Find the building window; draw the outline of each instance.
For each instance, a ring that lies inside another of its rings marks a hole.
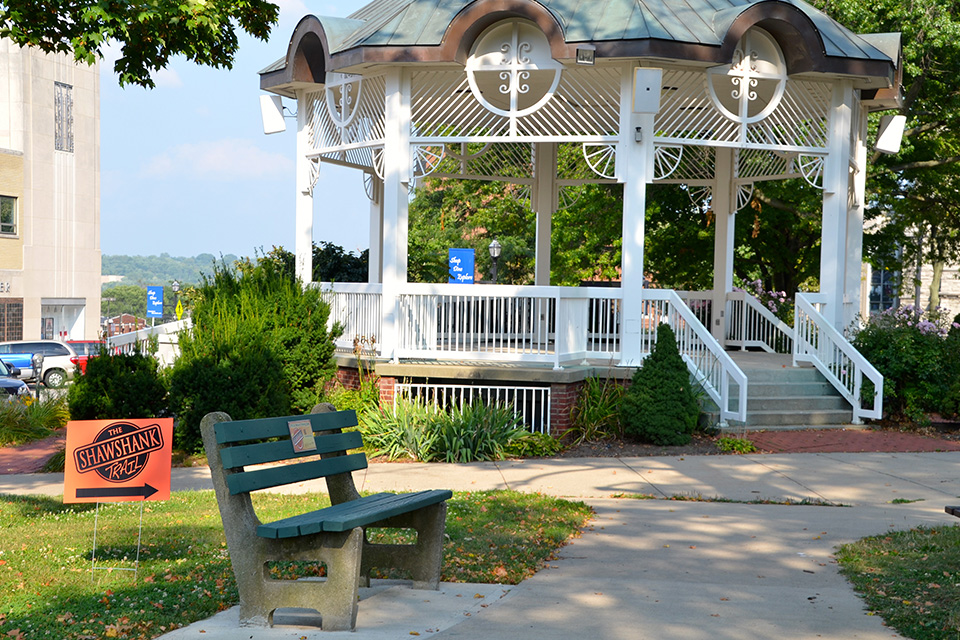
[[[73,122],[73,107],[72,86],[64,83],[55,82],[55,147],[56,151],[74,152]]]
[[[22,298],[0,298],[0,341],[20,340],[23,338],[23,302]]]
[[[899,298],[898,294],[899,282],[899,272],[886,270],[881,267],[873,270],[871,274],[870,299],[870,313],[875,314],[880,313],[890,308],[899,306]]]
[[[15,235],[17,232],[17,198],[0,195],[0,234],[10,234]]]

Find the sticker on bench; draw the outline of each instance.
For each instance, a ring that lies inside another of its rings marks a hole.
[[[288,427],[290,432],[291,442],[293,446],[293,450],[297,453],[316,450],[317,448],[312,426],[310,420],[297,420],[288,422]]]

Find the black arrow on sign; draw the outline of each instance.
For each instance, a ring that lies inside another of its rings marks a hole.
[[[146,499],[159,491],[147,483],[141,486],[110,488],[78,488],[76,491],[76,498],[100,498],[123,497],[139,497]]]

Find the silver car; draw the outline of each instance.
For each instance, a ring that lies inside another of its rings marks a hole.
[[[47,387],[60,387],[73,378],[79,361],[76,351],[66,343],[53,340],[21,340],[0,343],[0,360],[4,360],[4,354],[31,354],[43,356],[41,372],[34,371],[31,378],[41,380]]]

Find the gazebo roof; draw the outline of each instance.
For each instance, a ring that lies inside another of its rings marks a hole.
[[[899,34],[857,35],[802,0],[471,0],[375,0],[347,18],[305,17],[295,30],[286,56],[261,72],[261,88],[290,96],[297,83],[322,83],[327,71],[354,71],[370,65],[389,63],[463,63],[477,34],[495,22],[512,17],[524,17],[537,23],[549,38],[554,59],[574,59],[577,45],[593,44],[598,59],[639,58],[719,64],[729,62],[740,36],[751,26],[760,26],[773,34],[781,43],[791,73],[816,72],[881,79],[880,85],[895,86],[899,62]],[[304,55],[299,66],[294,62],[299,51]],[[875,79],[867,87],[879,88]]]

